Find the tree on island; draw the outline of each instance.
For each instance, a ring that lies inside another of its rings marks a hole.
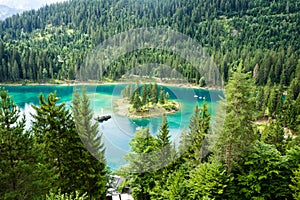
[[[160,96],[159,103],[161,104],[165,104],[165,93],[163,88],[161,88],[160,91]]]
[[[133,103],[133,107],[137,112],[140,111],[141,107],[142,107],[142,103],[140,99],[140,97],[138,93],[136,93],[134,94]]]
[[[154,85],[150,84],[149,86],[145,84],[142,85],[141,89],[140,91],[140,87],[136,84],[133,90],[133,86],[131,85],[126,86],[121,92],[122,97],[128,100],[132,106],[135,112],[139,112],[147,110],[155,105],[160,104],[160,106],[165,106],[165,105],[170,102],[168,100],[170,97],[169,93],[165,91],[161,86],[160,91],[159,93],[158,89],[158,85],[155,83]],[[165,108],[169,110],[174,110],[176,106],[173,105],[169,108]]]
[[[158,86],[156,82],[153,86],[152,90],[151,91],[151,98],[152,96],[151,101],[153,103],[157,103],[158,101],[158,95],[159,97],[158,93],[159,95],[158,90]]]

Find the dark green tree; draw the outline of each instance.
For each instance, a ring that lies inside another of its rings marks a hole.
[[[154,103],[158,103],[159,96],[159,92],[157,83],[155,83],[152,88],[151,93],[151,102]]]
[[[141,93],[142,91],[142,102],[141,100],[142,105],[146,105],[149,101],[149,99],[148,88],[146,84],[143,84],[142,89]]]
[[[53,185],[53,189],[61,189],[62,193],[70,193],[76,191],[85,192],[87,191],[81,190],[84,185],[85,178],[82,173],[82,168],[87,167],[81,164],[81,156],[86,150],[80,139],[75,127],[75,124],[70,111],[66,108],[65,103],[58,104],[58,99],[56,92],[48,94],[47,101],[41,93],[40,98],[40,106],[32,106],[36,112],[31,116],[33,117],[32,126],[33,134],[37,137],[37,141],[42,145],[45,156],[45,162],[49,164],[51,168],[55,168],[55,180]]]
[[[134,108],[136,112],[140,111],[141,107],[142,107],[142,103],[140,98],[139,93],[135,92],[134,97],[133,104],[133,108]]]
[[[129,153],[125,158],[129,163],[128,169],[125,169],[125,173],[127,171],[131,172],[126,176],[130,177],[130,183],[133,193],[134,199],[140,199],[147,200],[151,197],[150,193],[155,185],[154,172],[157,168],[156,161],[156,155],[155,153],[157,149],[157,144],[155,138],[149,133],[149,127],[144,129],[138,130],[135,134],[135,136],[130,143],[130,148],[132,153]]]
[[[162,122],[160,126],[159,132],[156,137],[157,148],[159,149],[159,156],[158,161],[161,166],[162,167],[166,167],[168,164],[172,164],[170,162],[172,161],[172,157],[174,154],[174,150],[172,147],[170,139],[169,131],[169,127],[167,119],[168,118],[164,115],[163,114],[162,121]]]
[[[84,181],[81,190],[87,192],[88,196],[92,199],[98,198],[104,198],[106,193],[106,162],[104,156],[105,149],[102,142],[101,135],[98,128],[98,123],[92,123],[93,117],[93,111],[90,107],[90,102],[86,93],[86,88],[82,88],[82,95],[75,91],[72,101],[72,110],[73,116],[75,123],[76,129],[79,136],[85,147],[89,151],[83,151],[80,160],[80,165],[85,166],[81,171],[81,175]]]
[[[190,129],[186,136],[183,136],[180,146],[185,146],[181,148],[186,150],[187,151],[183,154],[183,158],[192,161],[200,162],[204,156],[208,153],[204,143],[205,138],[209,131],[210,127],[210,115],[207,104],[205,102],[200,110],[198,104],[196,104],[196,106],[194,110],[194,113],[190,121],[189,128]]]
[[[283,125],[279,119],[275,120],[277,121],[271,121],[268,125],[264,130],[261,136],[261,141],[267,144],[269,144],[274,145],[279,152],[283,153],[285,152],[285,148],[284,130]]]
[[[35,144],[33,136],[27,131],[25,131],[25,118],[20,116],[20,110],[16,105],[9,95],[7,91],[1,89],[0,92],[0,167],[0,191],[1,199],[28,199],[43,198],[44,194],[48,192],[52,181],[51,176],[53,175],[41,162],[43,156],[39,149]]]
[[[159,102],[161,104],[165,104],[165,92],[163,88],[160,89]]]
[[[221,164],[217,162],[214,162],[210,163],[202,163],[198,165],[195,169],[190,172],[189,177],[186,181],[188,193],[188,199],[223,199],[226,191],[226,187],[228,186],[228,177],[226,174],[226,168]]]
[[[243,198],[251,198],[278,199],[291,198],[291,192],[288,185],[290,178],[286,174],[289,170],[285,169],[283,165],[285,161],[284,159],[274,146],[257,141],[254,146],[253,150],[245,156],[243,164],[241,165],[243,172],[237,175],[236,191],[238,191],[238,195]]]
[[[293,192],[293,196],[295,200],[299,200],[300,198],[300,164],[298,168],[298,169],[293,172],[294,176],[292,178],[292,184],[290,184],[290,188],[292,189],[294,193]]]
[[[256,138],[254,133],[253,122],[253,114],[255,105],[253,91],[254,87],[252,79],[250,77],[250,73],[246,74],[242,72],[242,67],[240,64],[237,69],[233,74],[226,87],[225,95],[226,99],[225,108],[226,115],[225,117],[223,126],[221,130],[218,130],[218,137],[215,146],[216,148],[214,154],[220,156],[220,162],[226,162],[228,175],[230,174],[232,169],[238,166],[238,162],[240,161],[241,157],[240,155],[244,152],[251,152],[251,147]],[[224,110],[219,112],[224,115]]]

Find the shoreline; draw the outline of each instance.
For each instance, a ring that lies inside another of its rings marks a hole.
[[[23,84],[25,83],[0,83],[1,88],[2,87],[9,86],[81,86],[88,85],[86,86],[92,85],[90,86],[113,85],[132,84],[136,84],[133,82],[117,82],[119,81],[110,82],[106,81],[102,82],[87,82],[89,81],[83,82],[77,82],[73,81],[75,82],[71,82],[51,83],[29,83]],[[171,87],[188,88],[193,89],[212,90],[224,90],[224,88],[212,87],[201,87],[194,85],[190,83],[178,83],[180,84],[161,82],[156,82],[158,86],[167,86]],[[138,82],[138,84],[148,84],[152,83],[153,85],[153,82]]]
[[[149,112],[139,114],[135,113],[130,113],[129,109],[130,107],[129,101],[123,98],[120,98],[113,101],[113,109],[117,115],[124,116],[133,119],[141,119],[148,118],[159,117],[165,115],[173,114],[181,110],[182,105],[179,103],[175,101],[176,103],[176,110],[167,111],[166,109],[159,106],[151,111],[147,111]]]

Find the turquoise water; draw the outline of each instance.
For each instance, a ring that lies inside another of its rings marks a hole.
[[[102,138],[106,148],[106,159],[108,164],[112,170],[116,170],[120,166],[126,163],[123,158],[130,150],[128,142],[129,143],[135,132],[138,128],[149,126],[150,130],[153,134],[157,134],[161,121],[161,117],[156,117],[148,119],[131,119],[115,114],[113,107],[113,103],[114,99],[119,98],[121,90],[127,85],[112,84],[110,85],[87,86],[87,92],[90,98],[92,108],[96,115],[108,114],[113,115],[111,119],[102,123],[99,123],[99,132],[103,134]],[[164,86],[164,88],[170,95],[170,99],[175,99],[181,103],[182,109],[175,113],[167,116],[171,137],[175,144],[178,144],[181,132],[184,127],[188,127],[189,121],[193,113],[193,110],[197,102],[201,106],[204,97],[209,106],[209,109],[212,116],[216,113],[219,97],[224,95],[221,91],[214,90],[214,91],[186,88]],[[57,96],[61,98],[59,102],[66,102],[69,107],[70,105],[73,92],[75,88],[80,88],[80,86],[5,86],[5,89],[9,91],[10,95],[13,96],[15,103],[20,106],[23,113],[25,114],[27,121],[26,127],[29,128],[31,119],[30,113],[33,112],[31,105],[38,105],[39,101],[38,97],[40,93],[46,95],[57,90]]]

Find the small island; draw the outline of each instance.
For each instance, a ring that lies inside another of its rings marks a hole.
[[[149,85],[143,84],[141,89],[138,84],[134,85],[130,85],[126,86],[124,90],[122,90],[121,94],[122,98],[114,101],[114,107],[117,114],[131,118],[148,118],[152,117],[161,116],[165,114],[169,114],[174,113],[180,110],[180,103],[174,100],[169,100],[170,96],[168,92],[165,92],[163,88],[158,89],[158,84],[150,84]]]

